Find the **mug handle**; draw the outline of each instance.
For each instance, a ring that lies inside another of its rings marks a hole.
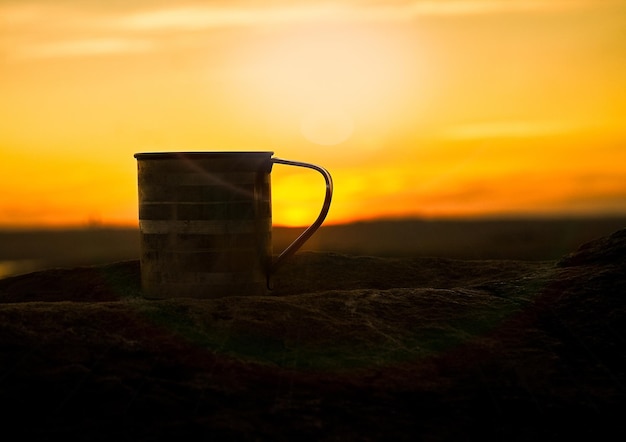
[[[316,220],[295,240],[281,253],[271,265],[268,274],[268,283],[269,281],[269,276],[276,271],[279,266],[283,264],[285,260],[292,256],[315,232],[322,224],[329,210],[333,191],[333,185],[332,178],[328,171],[322,167],[308,163],[286,160],[278,158],[271,158],[272,163],[279,164],[302,167],[312,169],[317,171],[324,177],[326,184],[326,192],[325,197],[321,211]]]

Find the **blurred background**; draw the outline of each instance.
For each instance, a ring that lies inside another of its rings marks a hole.
[[[612,232],[626,216],[626,37],[626,3],[621,0],[420,0],[376,1],[338,0],[196,1],[1,0],[0,5],[0,181],[1,275],[47,265],[137,257],[137,190],[135,153],[148,151],[271,150],[279,157],[316,163],[329,169],[335,181],[335,198],[324,229],[312,239],[308,247],[365,253],[436,254],[549,258],[583,239]],[[313,171],[276,167],[272,175],[276,248],[317,216],[323,195],[322,178]],[[477,239],[489,253],[478,252]]]

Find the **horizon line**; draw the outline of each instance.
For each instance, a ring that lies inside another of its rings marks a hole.
[[[626,221],[626,213],[591,213],[585,214],[575,213],[563,213],[559,214],[551,213],[527,214],[504,214],[444,216],[386,216],[358,219],[347,221],[323,223],[320,228],[346,226],[361,224],[414,222],[430,222],[434,223],[457,222],[477,223],[484,222],[544,222],[617,220],[622,219]],[[101,222],[103,223],[65,224],[53,225],[49,224],[5,225],[0,224],[0,233],[27,232],[74,231],[123,230],[139,230],[139,225]],[[306,229],[309,225],[301,225],[295,226],[280,224],[274,224],[272,229]]]

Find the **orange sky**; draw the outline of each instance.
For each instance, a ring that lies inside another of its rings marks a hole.
[[[278,157],[317,163],[332,172],[336,192],[327,223],[382,217],[417,216],[425,217],[572,214],[626,214],[626,1],[600,0],[280,1],[191,1],[0,0],[0,227],[103,224],[137,225],[136,152],[190,150],[273,150]],[[314,220],[323,198],[323,179],[313,171],[276,166],[272,175],[274,224],[305,225]]]

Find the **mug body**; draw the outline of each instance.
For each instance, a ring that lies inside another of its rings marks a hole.
[[[141,280],[144,297],[156,299],[178,297],[211,298],[230,296],[261,295],[267,293],[268,273],[272,255],[271,236],[272,219],[271,210],[271,185],[270,176],[273,152],[177,152],[173,153],[137,153],[138,174]]]

